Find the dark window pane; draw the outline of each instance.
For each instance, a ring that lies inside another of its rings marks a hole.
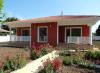
[[[22,32],[22,36],[29,36],[29,30],[23,30]]]
[[[71,32],[71,36],[81,36],[81,29],[79,28],[72,28]]]
[[[39,41],[47,41],[47,28],[43,27],[45,28],[39,28]]]
[[[47,34],[47,28],[40,28],[39,31],[40,36],[46,36]]]

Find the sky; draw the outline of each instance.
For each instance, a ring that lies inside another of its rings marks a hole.
[[[100,0],[4,0],[4,9],[6,13],[7,16],[10,17],[14,16],[15,17],[22,19],[28,19],[42,17],[49,16],[53,16],[60,15],[63,10],[63,15],[100,15]],[[96,32],[95,31],[97,28],[100,22],[98,23],[94,26],[93,25],[92,32]]]

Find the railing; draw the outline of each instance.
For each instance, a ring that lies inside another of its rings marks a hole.
[[[80,44],[90,44],[91,40],[91,38],[89,37],[68,37],[67,43],[71,43]]]
[[[10,36],[8,35],[6,36],[0,36],[0,42],[9,42],[10,40]]]
[[[19,36],[11,35],[10,37],[10,41],[30,41],[30,36]]]
[[[93,40],[100,41],[100,36],[93,36],[93,38],[92,36]]]

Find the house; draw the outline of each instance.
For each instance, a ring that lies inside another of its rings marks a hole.
[[[11,28],[16,28],[16,35],[12,36],[11,37],[11,41],[16,41],[18,45],[18,43],[18,42],[25,43],[23,44],[27,43],[28,43],[28,46],[29,44],[31,48],[34,42],[35,45],[39,45],[49,43],[50,45],[57,46],[63,43],[64,44],[83,44],[92,45],[92,39],[91,28],[100,18],[100,16],[91,15],[89,16],[84,15],[72,16],[60,15],[62,16],[51,16],[47,17],[37,18],[26,20],[21,20],[5,23]],[[19,44],[19,45],[23,45],[21,44]]]

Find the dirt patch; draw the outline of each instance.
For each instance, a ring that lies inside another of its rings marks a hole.
[[[85,69],[84,68],[80,68],[73,66],[63,66],[62,71],[62,73],[97,73],[93,70]]]
[[[10,58],[15,56],[15,55],[19,53],[23,53],[24,57],[25,58],[29,58],[29,50],[25,51],[25,50],[21,48],[17,48],[7,47],[0,47],[0,62],[4,62],[9,56]]]

